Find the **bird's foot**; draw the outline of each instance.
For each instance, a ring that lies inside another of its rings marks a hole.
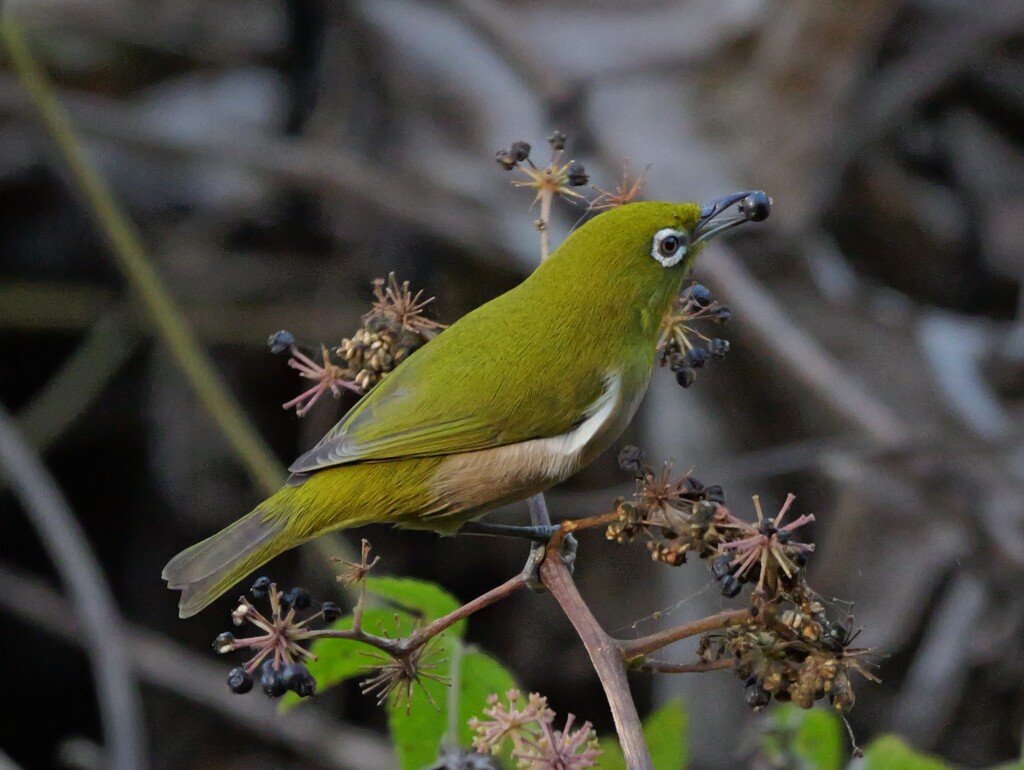
[[[531,591],[540,592],[547,590],[539,574],[540,567],[546,556],[547,550],[546,543],[535,543],[531,549],[530,554],[522,571],[527,586]],[[559,547],[558,555],[566,565],[571,573],[574,569],[578,545],[576,538],[571,534],[566,534]]]

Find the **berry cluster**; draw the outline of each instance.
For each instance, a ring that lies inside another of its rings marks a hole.
[[[336,603],[329,601],[321,603],[319,609],[300,620],[298,615],[311,610],[313,603],[306,589],[294,588],[282,593],[268,577],[259,577],[248,591],[254,600],[268,600],[270,611],[268,616],[260,612],[246,596],[240,597],[238,604],[231,614],[234,625],[239,626],[249,622],[263,633],[239,639],[231,632],[220,633],[214,641],[213,648],[220,655],[243,649],[254,650],[253,656],[245,663],[230,670],[227,680],[229,688],[236,694],[245,694],[253,689],[257,672],[262,691],[269,697],[280,697],[288,691],[295,692],[300,698],[315,694],[317,683],[303,662],[316,658],[299,643],[311,638],[311,624],[320,621],[331,623],[341,617],[341,611]]]
[[[759,595],[770,596],[794,583],[814,545],[794,541],[792,531],[814,520],[812,516],[803,516],[784,526],[782,521],[792,502],[790,496],[774,519],[764,518],[758,498],[754,498],[758,523],[753,524],[737,518],[724,506],[725,496],[721,486],[706,485],[687,473],[673,477],[672,464],[666,463],[658,473],[643,463],[643,453],[635,447],[626,447],[619,455],[620,466],[635,476],[636,490],[632,501],[618,501],[619,520],[608,526],[606,536],[619,542],[630,541],[643,534],[653,559],[674,566],[682,565],[690,552],[709,562],[712,573],[721,585],[723,594],[731,598],[739,594],[744,583],[757,581]]]
[[[719,634],[709,634],[702,638],[698,653],[707,663],[731,658],[737,676],[745,682],[747,703],[756,710],[765,707],[773,697],[779,701],[792,702],[800,708],[810,708],[814,702],[827,697],[836,710],[845,713],[854,705],[855,699],[850,680],[850,673],[855,672],[871,681],[879,681],[871,672],[865,657],[870,651],[850,647],[856,636],[845,623],[830,619],[824,605],[804,583],[764,607],[748,624],[732,627]]]
[[[526,175],[527,179],[513,182],[514,186],[529,187],[535,190],[537,194],[536,200],[541,200],[544,195],[561,195],[568,198],[581,198],[582,196],[571,188],[583,186],[589,182],[589,176],[582,164],[574,160],[562,162],[567,136],[559,131],[555,131],[548,139],[551,155],[548,163],[540,167],[536,166],[530,158],[531,145],[524,141],[514,142],[509,149],[501,149],[496,154],[496,160],[501,167],[509,171],[518,168]]]
[[[694,322],[707,321],[722,325],[731,318],[731,311],[716,301],[709,290],[701,284],[694,283],[682,291],[664,320],[657,347],[658,359],[662,366],[667,364],[676,375],[678,385],[689,388],[696,380],[698,369],[702,369],[709,361],[724,359],[731,347],[726,339],[709,337],[693,328]],[[698,338],[696,344],[691,338]]]
[[[689,474],[673,476],[671,465],[666,463],[658,473],[645,465],[642,451],[630,445],[619,454],[620,466],[636,478],[636,491],[631,501],[617,501],[618,520],[608,527],[607,537],[623,543],[644,536],[654,559],[675,566],[684,563],[689,552],[704,560],[727,598],[739,596],[745,583],[757,584],[752,594],[749,620],[703,637],[698,652],[703,662],[711,664],[730,661],[738,676],[747,683],[747,702],[757,710],[774,698],[806,708],[827,695],[835,709],[846,712],[855,702],[848,674],[852,670],[875,682],[863,658],[868,651],[849,648],[855,637],[846,623],[830,619],[823,603],[805,582],[804,568],[814,545],[795,541],[794,531],[815,519],[806,514],[788,524],[783,523],[795,497],[790,495],[773,518],[766,517],[755,495],[756,523],[736,518],[726,507],[722,487],[706,486]]]
[[[423,299],[422,292],[412,293],[408,280],[400,284],[392,272],[387,279],[379,278],[373,282],[375,299],[370,312],[363,316],[362,325],[351,338],[344,338],[338,347],[331,349],[320,345],[321,364],[300,350],[290,332],[282,330],[270,336],[268,343],[272,353],[290,352],[289,365],[299,371],[301,377],[314,381],[313,387],[283,405],[286,409],[295,407],[298,416],[304,416],[322,395],[329,391],[338,398],[344,389],[361,394],[377,383],[413,352],[438,333],[445,326],[424,316],[424,311],[434,298]]]

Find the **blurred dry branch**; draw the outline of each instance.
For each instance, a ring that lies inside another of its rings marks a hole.
[[[327,4],[320,19],[300,16],[318,4],[181,0],[137,3],[20,3],[34,29],[61,102],[146,239],[203,343],[217,344],[230,379],[263,390],[271,367],[247,352],[286,317],[331,335],[352,323],[339,297],[362,280],[397,268],[438,293],[445,320],[507,286],[511,268],[529,270],[537,251],[528,220],[486,171],[495,149],[512,139],[564,129],[599,187],[615,182],[626,157],[637,170],[651,163],[647,197],[697,199],[760,186],[775,196],[773,240],[733,241],[698,264],[699,275],[737,311],[732,370],[686,397],[652,387],[645,426],[674,455],[725,483],[801,472],[801,501],[836,514],[819,519],[813,581],[830,594],[856,597],[867,639],[892,653],[879,687],[850,716],[859,734],[894,728],[961,763],[995,763],[1019,750],[1023,671],[1012,651],[1024,645],[1024,481],[1022,297],[1024,290],[1023,8],[1019,0],[876,0],[855,6],[799,0],[745,0],[707,4],[372,0]],[[41,223],[17,207],[20,200],[48,201],[63,174],[31,121],[36,111],[13,75],[0,75],[0,195],[6,195],[0,330],[12,344],[67,353],[62,341],[89,334],[51,383],[46,397],[21,392],[20,357],[13,356],[0,383],[28,408],[25,425],[46,444],[118,378],[161,396],[181,385],[118,364],[139,342],[108,327],[123,289],[96,268],[65,208],[51,205]],[[139,471],[140,501],[120,500],[134,522],[109,550],[138,560],[111,562],[128,598],[156,571],[176,525],[234,515],[239,493],[208,462],[180,459],[187,472]],[[702,767],[736,767],[742,760],[720,752],[747,717],[701,677],[676,677],[671,684],[702,705],[693,758]],[[601,693],[572,658],[527,659],[521,640],[494,639],[496,650],[577,711]],[[408,564],[475,596],[478,576],[504,555],[431,542],[465,569],[424,559],[422,541],[410,540]],[[665,579],[654,592],[647,585],[600,619],[609,629],[691,597],[693,586]],[[578,564],[586,589],[624,596],[645,565]],[[608,464],[551,497],[568,517],[608,495]],[[130,451],[165,466],[170,432],[154,412]],[[280,439],[282,449],[308,445],[328,425],[309,421]],[[181,414],[174,429],[204,446],[208,429],[200,418]],[[202,477],[220,492],[200,505],[179,480]],[[89,482],[63,468],[61,481],[89,500]],[[93,408],[75,422],[111,426],[115,418]],[[166,527],[152,514],[153,500],[190,500],[169,506]],[[682,605],[700,615],[718,608],[700,594]],[[114,454],[115,430],[87,445]],[[81,508],[82,517],[103,528],[106,512]],[[554,240],[574,224],[555,211]],[[267,426],[279,415],[274,401],[260,417]]]
[[[125,649],[126,659],[143,681],[174,693],[208,710],[241,730],[263,737],[288,748],[312,761],[343,770],[391,770],[395,761],[388,743],[374,734],[332,721],[314,709],[293,710],[285,714],[279,713],[270,700],[235,697],[224,687],[222,666],[167,640],[164,636],[140,627],[128,625]],[[0,606],[21,620],[39,627],[70,644],[81,645],[82,638],[67,605],[59,595],[40,581],[8,566],[0,565],[0,580],[11,589],[0,595]]]
[[[269,494],[280,486],[282,475],[279,465],[262,439],[251,426],[191,331],[188,323],[165,288],[147,256],[136,228],[123,214],[102,177],[96,172],[77,139],[65,110],[54,95],[46,74],[34,60],[20,25],[8,15],[0,20],[0,33],[21,83],[62,155],[104,233],[121,268],[159,333],[192,385],[211,418],[224,434],[255,479]]]
[[[148,765],[140,695],[126,656],[127,641],[117,606],[101,568],[75,516],[62,496],[58,485],[19,434],[11,417],[0,407],[0,471],[22,503],[25,512],[35,528],[72,599],[73,614],[81,625],[83,645],[93,665],[93,678],[99,698],[109,766],[114,770],[144,770]]]

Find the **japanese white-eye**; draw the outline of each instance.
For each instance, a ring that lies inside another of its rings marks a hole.
[[[237,522],[174,557],[162,572],[171,589],[181,589],[180,617],[193,616],[245,576],[281,552],[332,530],[379,523],[451,533],[490,510],[550,488],[589,464],[623,432],[648,387],[660,326],[696,257],[710,238],[745,221],[761,221],[769,215],[770,200],[762,191],[732,194],[707,205],[637,202],[613,208],[582,225],[521,284],[463,317],[412,355],[367,393],[316,446],[291,464],[288,484]]]

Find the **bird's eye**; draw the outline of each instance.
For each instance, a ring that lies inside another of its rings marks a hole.
[[[670,267],[679,263],[686,254],[689,240],[685,233],[667,227],[655,234],[651,253],[652,257],[665,267]]]

